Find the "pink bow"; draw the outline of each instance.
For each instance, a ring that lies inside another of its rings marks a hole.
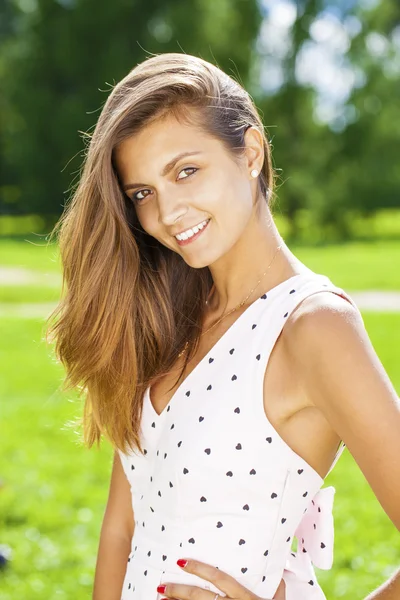
[[[306,583],[314,587],[315,597],[324,598],[322,591],[316,579],[313,565],[321,569],[327,570],[331,568],[333,561],[334,537],[334,524],[332,511],[335,492],[335,488],[331,486],[326,488],[321,488],[308,505],[302,519],[295,532],[298,542],[297,552],[291,552],[285,566],[283,577],[286,583],[287,598],[302,598],[303,587]],[[307,587],[310,594],[312,589]]]

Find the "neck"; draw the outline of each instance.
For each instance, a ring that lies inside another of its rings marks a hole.
[[[292,253],[284,242],[277,229],[268,208],[265,205],[262,216],[251,218],[243,234],[230,251],[215,262],[209,267],[214,282],[209,296],[208,305],[209,311],[216,313],[226,312],[233,309],[249,295],[246,304],[252,303],[254,299],[289,277],[307,269]]]

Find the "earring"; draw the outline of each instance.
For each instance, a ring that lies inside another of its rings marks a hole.
[[[255,169],[253,169],[250,174],[251,174],[252,177],[255,178],[258,176],[258,171]]]

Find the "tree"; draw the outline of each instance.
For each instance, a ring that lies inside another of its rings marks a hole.
[[[23,39],[15,34],[0,78],[10,115],[1,125],[1,134],[7,171],[0,190],[0,211],[17,214],[36,213],[49,216],[48,227],[60,213],[79,171],[84,147],[79,131],[88,131],[94,124],[109,89],[149,53],[182,52],[198,55],[216,64],[247,85],[253,45],[261,20],[256,2],[252,0],[221,0],[217,3],[198,0],[187,5],[179,0],[164,2],[160,0],[120,0],[100,3],[96,0],[62,0],[38,0],[37,8],[33,13],[19,15],[25,32]],[[13,189],[14,203],[6,201]]]

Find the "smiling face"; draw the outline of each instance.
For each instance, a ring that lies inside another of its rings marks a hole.
[[[251,168],[261,169],[262,164],[249,164],[248,159],[253,156],[252,152],[238,164],[227,150],[221,141],[200,131],[195,126],[181,123],[171,114],[145,126],[141,131],[120,143],[115,152],[115,162],[122,188],[134,205],[139,222],[145,231],[165,246],[180,254],[187,264],[196,268],[209,266],[233,247],[242,234],[254,210],[254,198],[257,182],[250,177]],[[175,235],[196,228],[182,236],[188,239],[178,240]]]

